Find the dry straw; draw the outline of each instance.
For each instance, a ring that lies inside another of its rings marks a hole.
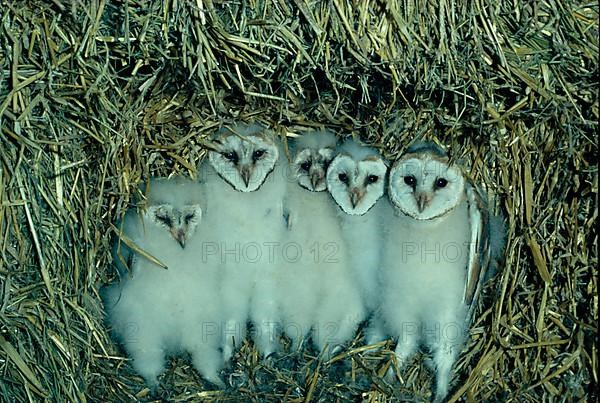
[[[109,337],[103,322],[98,286],[116,279],[109,255],[112,224],[136,198],[136,186],[151,175],[193,174],[205,151],[205,137],[225,118],[254,118],[270,124],[283,134],[300,133],[306,128],[325,125],[344,135],[358,135],[393,159],[415,138],[435,139],[469,167],[469,174],[494,194],[494,206],[508,217],[509,235],[505,268],[488,286],[472,331],[472,339],[460,360],[452,401],[595,401],[598,376],[597,337],[598,304],[597,259],[598,177],[597,173],[598,75],[598,3],[577,1],[332,0],[328,1],[294,0],[139,0],[2,0],[0,14],[0,401],[113,401],[148,398],[148,391]],[[175,359],[162,379],[161,397],[168,400],[291,401],[392,401],[429,399],[430,378],[420,358],[402,373],[402,381],[392,385],[380,377],[392,363],[389,350],[365,353],[360,335],[335,362],[323,362],[313,353],[283,355],[270,363],[259,361],[250,345],[244,345],[226,376],[236,386],[226,391],[210,390],[185,359]]]

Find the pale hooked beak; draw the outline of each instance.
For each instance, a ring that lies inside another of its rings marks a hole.
[[[350,200],[353,208],[354,208],[359,204],[363,197],[364,197],[365,193],[364,189],[362,190],[357,187],[354,188],[350,190]]]
[[[322,172],[320,171],[314,171],[310,176],[311,185],[313,190],[317,190],[318,187],[320,183],[324,180],[324,176]]]
[[[249,165],[246,165],[242,166],[240,173],[244,182],[245,186],[248,187],[252,171],[252,167],[248,166]]]
[[[170,228],[170,232],[173,238],[178,242],[182,249],[186,248],[185,247],[185,233],[184,231],[180,229],[178,230],[174,228]]]
[[[432,195],[428,193],[416,193],[415,196],[418,208],[420,213],[422,213],[424,209],[428,206],[431,201],[432,197]]]

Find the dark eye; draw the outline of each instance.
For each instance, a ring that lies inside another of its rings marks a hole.
[[[405,176],[404,178],[404,182],[408,185],[414,188],[415,188],[416,184],[416,179],[414,176],[410,175],[411,176]]]
[[[302,163],[301,162],[300,168],[305,171],[309,171],[309,170],[311,166],[311,162],[310,161],[306,161]]]
[[[195,215],[190,213],[191,214],[186,214],[184,217],[184,222],[187,224],[194,219]]]
[[[370,184],[376,183],[379,179],[379,176],[375,175],[369,175],[367,178],[367,183]]]
[[[161,222],[168,227],[171,227],[172,225],[172,221],[170,217],[166,215],[162,214],[157,214],[156,217],[157,220]]]
[[[346,173],[340,173],[338,176],[339,180],[347,184],[348,182],[348,177]]]
[[[442,188],[446,187],[446,186],[448,182],[445,178],[437,178],[434,186],[436,190],[437,189]]]
[[[238,159],[238,156],[236,152],[235,151],[231,151],[229,152],[225,152],[221,154],[228,160],[232,162],[237,163]]]
[[[260,149],[255,151],[254,150],[253,156],[253,160],[256,161],[264,157],[264,156],[266,152],[265,150]]]

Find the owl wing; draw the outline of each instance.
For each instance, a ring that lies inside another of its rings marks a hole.
[[[470,236],[466,281],[463,299],[464,304],[468,307],[468,322],[470,323],[477,304],[477,300],[489,266],[490,258],[490,249],[489,244],[490,240],[489,213],[486,198],[482,195],[481,191],[471,184],[467,182],[466,189],[470,226],[471,231]]]

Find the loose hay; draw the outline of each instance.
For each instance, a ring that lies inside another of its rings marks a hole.
[[[344,135],[360,136],[393,159],[414,138],[435,139],[471,168],[470,175],[495,195],[495,207],[507,214],[509,231],[505,270],[488,286],[472,331],[473,338],[458,363],[456,389],[451,401],[595,401],[598,376],[597,341],[598,300],[597,261],[598,174],[597,170],[598,78],[598,4],[574,1],[508,2],[298,0],[202,1],[18,1],[2,2],[0,37],[0,395],[5,401],[50,400],[111,401],[149,397],[148,392],[110,339],[103,324],[98,286],[116,278],[108,256],[113,223],[132,202],[138,183],[149,176],[181,173],[192,176],[205,153],[205,136],[224,118],[253,118],[267,122],[283,134],[301,133],[304,128],[326,125]],[[392,362],[389,349],[365,353],[360,335],[335,363],[322,362],[313,352],[280,356],[271,364],[259,361],[250,345],[244,344],[227,375],[235,387],[225,391],[204,390],[202,382],[186,360],[175,359],[162,379],[161,397],[170,400],[318,401],[428,399],[430,378],[420,359],[403,372],[401,385],[391,385],[379,377]]]

